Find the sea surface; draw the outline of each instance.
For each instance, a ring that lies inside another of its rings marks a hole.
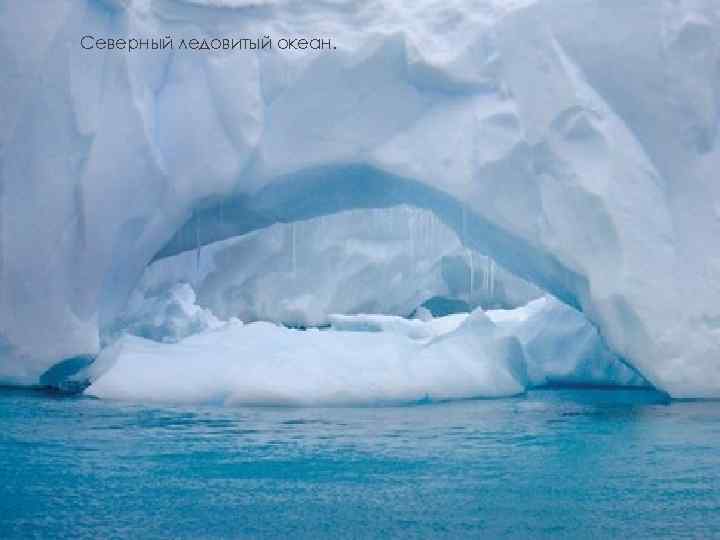
[[[672,402],[650,390],[551,389],[531,391],[521,398],[362,408],[233,408],[131,404],[7,388],[0,391],[0,539],[31,538],[198,538],[499,538],[720,538],[720,402],[702,401]]]

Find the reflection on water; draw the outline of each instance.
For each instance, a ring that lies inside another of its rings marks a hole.
[[[284,408],[215,408],[142,406],[16,390],[0,390],[0,538],[53,537],[201,538],[462,537],[513,538],[712,537],[720,534],[720,402],[672,402],[652,391],[574,390],[537,390],[517,399],[457,402],[403,407],[306,409]]]

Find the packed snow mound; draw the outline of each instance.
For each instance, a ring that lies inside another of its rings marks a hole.
[[[177,283],[159,292],[153,296],[147,297],[138,292],[134,293],[129,302],[127,311],[115,322],[114,332],[105,336],[106,342],[112,342],[120,337],[125,333],[156,341],[171,343],[179,341],[188,336],[200,333],[206,330],[223,326],[224,322],[219,319],[209,310],[197,305],[195,291],[188,283]]]
[[[216,242],[154,261],[144,272],[135,296],[153,297],[180,283],[188,283],[196,292],[199,305],[223,319],[236,317],[244,321],[273,321],[295,326],[321,326],[329,323],[328,314],[380,313],[408,316],[424,302],[435,297],[459,299],[469,307],[516,307],[542,295],[540,290],[499,267],[490,258],[463,246],[457,234],[430,211],[402,205],[390,208],[354,210],[287,224],[281,223],[243,235]],[[112,322],[115,328],[124,328],[126,316]],[[138,309],[132,301],[128,310]]]
[[[715,0],[538,0],[531,2],[381,0],[370,2],[274,2],[263,6],[228,8],[229,2],[35,0],[0,4],[0,319],[0,380],[35,383],[44,371],[63,360],[100,352],[100,332],[120,315],[150,261],[283,222],[299,221],[354,208],[375,208],[405,203],[430,210],[456,231],[465,230],[466,246],[494,258],[499,264],[585,312],[614,352],[631,363],[655,385],[677,397],[720,396],[720,185],[715,176],[720,167],[720,7]],[[297,51],[83,50],[82,36],[191,39],[267,36],[329,38],[338,49]],[[224,225],[209,217],[226,202],[234,220]]]
[[[132,336],[124,337],[105,350],[91,367],[90,376],[94,381],[85,393],[102,398],[142,401],[236,405],[367,405],[484,397],[489,398],[515,395],[524,392],[526,381],[522,348],[515,338],[505,336],[479,309],[454,331],[427,342],[418,341],[396,332],[353,332],[309,330],[300,332],[265,322],[244,325],[238,322],[192,336],[174,344],[164,344]]]
[[[286,405],[363,405],[485,397],[500,397],[520,393],[527,387],[560,384],[619,386],[641,386],[648,383],[605,348],[596,330],[580,313],[551,298],[541,298],[515,310],[481,310],[435,318],[411,319],[379,314],[330,315],[331,329],[299,331],[264,322],[245,324],[237,320],[224,324],[194,304],[192,290],[188,284],[174,289],[164,309],[149,309],[154,318],[127,326],[127,334],[106,349],[89,368],[75,360],[53,375],[52,384],[61,388],[80,388],[92,381],[87,393],[98,397],[127,400],[192,403]],[[72,367],[67,378],[60,377]]]
[[[581,313],[551,297],[544,297],[533,301],[523,307],[511,310],[492,310],[487,312],[488,317],[508,335],[517,338],[522,345],[525,354],[529,384],[533,386],[554,385],[643,386],[647,386],[647,381],[607,348],[597,330]]]
[[[533,301],[524,306],[509,310],[487,310],[486,315],[498,328],[501,334],[518,339],[523,348],[529,386],[583,385],[596,386],[647,386],[647,381],[607,348],[595,327],[578,311],[548,296]],[[347,332],[387,332],[399,334],[415,340],[427,341],[452,332],[462,325],[469,315],[467,312],[422,320],[383,315],[330,315],[332,329]]]

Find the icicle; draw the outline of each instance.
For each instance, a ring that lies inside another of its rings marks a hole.
[[[474,291],[474,282],[475,278],[473,254],[471,250],[467,249],[466,248],[466,252],[469,258],[469,265],[470,273],[469,288],[468,303],[472,302]]]
[[[297,269],[296,258],[296,225],[294,221],[291,225],[291,254],[292,270],[293,278],[295,278]]]
[[[489,258],[490,262],[489,271],[490,269],[489,278],[489,296],[491,299],[494,297],[495,287],[495,266],[494,259]]]
[[[200,267],[201,250],[199,230],[198,224],[195,213],[193,210],[193,220],[195,227],[195,234],[196,256],[196,272],[199,279]]]
[[[483,287],[486,297],[489,296],[490,280],[490,258],[486,256],[485,260],[484,277],[484,282]]]
[[[416,256],[416,251],[414,231],[414,225],[413,221],[414,216],[415,218],[414,209],[410,209],[410,212],[407,219],[408,233],[411,250],[411,258],[414,263]]]

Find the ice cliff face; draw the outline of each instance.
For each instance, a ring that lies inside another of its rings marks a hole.
[[[587,313],[613,350],[636,366],[652,383],[676,396],[720,396],[720,157],[720,5],[713,0],[404,1],[317,2],[222,0],[40,0],[0,3],[0,377],[5,382],[32,382],[59,360],[99,352],[99,329],[114,322],[150,262],[281,222],[304,220],[351,209],[409,205],[429,210],[475,249]],[[80,46],[81,37],[257,37],[331,37],[336,51],[87,51]]]

